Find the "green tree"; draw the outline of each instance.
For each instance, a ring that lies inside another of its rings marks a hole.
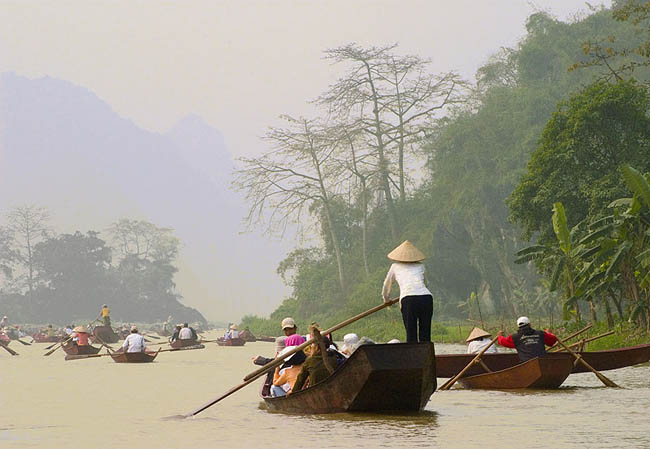
[[[539,146],[532,155],[526,172],[508,200],[512,220],[519,224],[528,238],[537,232],[541,233],[541,242],[552,238],[549,216],[551,205],[555,202],[563,203],[569,212],[569,221],[574,223],[599,217],[610,202],[624,194],[625,186],[618,173],[618,167],[625,162],[646,170],[650,168],[650,120],[647,114],[650,104],[647,90],[633,82],[619,82],[613,85],[598,81],[560,104],[543,131]]]

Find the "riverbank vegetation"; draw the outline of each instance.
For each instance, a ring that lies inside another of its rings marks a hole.
[[[539,321],[563,328],[594,320],[620,332],[598,344],[632,341],[650,328],[647,175],[650,170],[650,144],[647,35],[648,11],[617,2],[613,9],[601,9],[567,24],[539,12],[528,17],[526,35],[515,48],[501,48],[477,71],[475,81],[463,80],[455,72],[431,73],[426,59],[402,54],[397,46],[365,48],[352,44],[325,51],[325,57],[343,69],[345,74],[316,98],[322,114],[311,118],[287,118],[287,128],[270,130],[267,139],[271,150],[260,158],[242,159],[235,186],[246,194],[251,206],[248,224],[265,226],[269,232],[280,233],[290,224],[320,236],[320,245],[295,248],[277,268],[293,292],[267,319],[249,316],[241,322],[255,332],[276,335],[283,316],[293,316],[306,328],[313,320],[328,325],[379,304],[381,284],[390,264],[385,255],[406,238],[430,256],[425,262],[428,280],[434,295],[434,321],[451,323],[468,321],[507,323],[518,314],[540,317]],[[363,321],[350,330],[376,339],[405,338],[398,310],[393,309]],[[450,326],[438,325],[434,335],[455,335]]]
[[[204,317],[196,310],[185,306],[179,301],[183,298],[175,291],[173,277],[177,269],[175,265],[179,244],[171,229],[159,227],[146,221],[122,219],[112,224],[106,232],[108,243],[96,231],[78,232],[71,234],[57,234],[51,226],[49,213],[46,209],[34,206],[19,206],[7,212],[0,228],[0,315],[8,315],[12,323],[52,323],[63,325],[72,322],[87,322],[87,317],[97,317],[103,303],[110,305],[114,320],[129,322],[145,322],[164,321],[170,315],[179,321],[206,323]]]

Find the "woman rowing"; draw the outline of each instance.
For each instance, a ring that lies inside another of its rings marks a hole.
[[[426,258],[423,253],[407,240],[388,254],[388,258],[394,261],[389,270],[383,285],[382,294],[384,302],[388,302],[393,280],[398,283],[400,291],[400,307],[406,332],[406,342],[424,342],[431,341],[431,323],[433,312],[433,296],[426,286],[424,275],[425,267],[421,262]]]

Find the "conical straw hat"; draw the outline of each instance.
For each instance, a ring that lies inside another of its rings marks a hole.
[[[469,342],[475,339],[483,337],[488,337],[492,335],[488,332],[480,328],[476,327],[474,327],[465,342]]]
[[[88,331],[86,327],[82,325],[78,326],[77,326],[72,330],[75,332],[84,333],[88,333]]]
[[[409,241],[405,240],[404,242],[392,251],[386,256],[393,261],[402,262],[417,262],[426,259],[426,256],[419,250]]]

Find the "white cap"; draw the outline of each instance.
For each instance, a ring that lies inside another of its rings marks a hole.
[[[296,324],[293,318],[289,317],[288,317],[284,319],[283,319],[281,324],[282,328],[283,329],[296,327]]]
[[[517,325],[518,327],[522,327],[530,324],[530,321],[528,317],[523,316],[517,319]]]
[[[282,357],[289,352],[296,349],[298,347],[296,346],[287,346],[281,351],[280,352],[277,357],[280,358]],[[285,362],[289,361],[294,354],[292,354],[284,359]]]
[[[359,338],[357,334],[355,333],[350,333],[345,335],[343,340],[344,342],[347,346],[351,346],[355,345],[359,342]]]

